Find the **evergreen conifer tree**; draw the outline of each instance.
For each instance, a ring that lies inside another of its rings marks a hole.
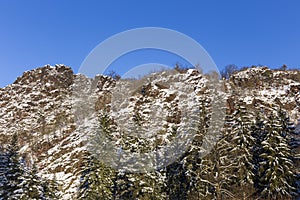
[[[187,199],[188,191],[190,186],[186,172],[186,170],[183,165],[183,161],[181,158],[180,160],[173,163],[168,166],[167,167],[166,175],[167,181],[166,179],[167,185],[167,194],[169,199],[173,199],[178,200],[183,199]]]
[[[8,183],[7,182],[6,176],[5,176],[8,169],[8,164],[9,166],[8,159],[8,155],[6,151],[5,153],[5,151],[0,145],[0,200],[2,196],[3,198],[5,191],[6,193],[5,188]]]
[[[128,179],[130,179],[130,175],[123,170],[117,170],[116,174],[113,181],[114,182],[113,187],[113,198],[114,200],[121,199],[131,199],[133,195],[133,191],[129,188],[133,185],[132,182]]]
[[[293,169],[294,165],[291,156],[291,150],[287,140],[286,135],[284,128],[284,124],[280,123],[281,119],[277,118],[280,116],[275,114],[269,115],[269,122],[267,125],[266,139],[262,142],[263,152],[261,155],[262,159],[260,163],[260,181],[262,188],[262,194],[265,198],[272,199],[283,199],[292,198],[292,195],[295,189],[293,186],[294,178],[295,174]]]
[[[24,171],[24,176],[23,174],[21,185],[20,183],[20,188],[22,188],[22,194],[20,195],[20,199],[24,200],[31,199],[37,199],[35,200],[41,199],[45,199],[43,188],[41,183],[41,179],[37,174],[37,170],[35,165],[33,165],[33,168],[26,171]]]
[[[4,174],[6,183],[2,186],[2,193],[0,197],[0,198],[7,199],[19,199],[23,191],[21,187],[22,179],[23,179],[24,171],[21,165],[20,161],[19,152],[18,140],[18,136],[15,132],[12,137],[7,149],[7,169]]]
[[[265,139],[266,135],[266,120],[264,120],[264,116],[260,113],[257,113],[255,119],[255,121],[252,126],[252,136],[254,139],[254,144],[252,148],[252,153],[253,171],[254,177],[253,182],[254,186],[258,192],[261,190],[260,179],[260,174],[259,171],[261,162],[262,164],[263,158],[262,160],[261,155],[263,152],[263,147],[262,143]]]
[[[113,175],[112,169],[106,166],[100,161],[99,161],[92,156],[88,156],[86,159],[85,166],[84,164],[83,168],[80,187],[79,188],[78,199],[112,199],[113,195],[112,190],[113,189],[113,185],[112,181]]]
[[[253,175],[252,170],[253,172],[252,157],[251,150],[254,144],[254,139],[251,134],[251,125],[252,125],[251,121],[253,117],[251,113],[248,112],[244,106],[239,104],[235,113],[234,114],[234,122],[232,132],[230,133],[232,136],[232,141],[231,141],[234,146],[230,153],[233,153],[235,156],[234,162],[236,163],[236,170],[238,177],[237,181],[238,187],[247,185],[245,184],[251,185],[253,182]]]
[[[41,181],[41,185],[43,189],[43,195],[45,199],[46,200],[59,200],[60,198],[59,192],[58,185],[55,174],[54,175],[52,179],[42,179]]]

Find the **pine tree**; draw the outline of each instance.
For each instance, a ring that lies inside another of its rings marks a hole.
[[[296,171],[296,187],[295,185],[297,191],[296,198],[300,199],[300,119],[298,119],[298,123],[293,129],[292,137],[290,138],[289,145],[291,146],[293,158],[293,161],[295,165],[295,169],[299,169],[297,170]]]
[[[24,163],[20,162],[19,148],[18,143],[18,134],[13,134],[11,141],[7,148],[7,152],[5,152],[1,160],[0,169],[2,172],[3,184],[0,185],[0,199],[6,199],[10,200],[19,199],[23,200],[34,199],[53,199],[45,194],[44,189],[41,178],[38,176],[36,168],[34,164],[32,169],[29,169]]]
[[[3,194],[7,191],[5,191],[5,187],[7,184],[7,180],[5,175],[8,169],[8,164],[9,166],[8,160],[8,156],[7,152],[5,152],[3,148],[0,145],[0,199],[5,195]]]
[[[78,199],[112,199],[113,193],[112,194],[113,182],[112,183],[113,176],[113,172],[111,168],[106,166],[105,165],[105,164],[100,161],[99,161],[92,156],[90,156],[86,158],[85,166],[84,164],[82,174],[80,186],[79,188]]]
[[[166,175],[167,193],[169,199],[179,200],[184,199],[182,200],[187,199],[189,187],[190,186],[186,172],[186,170],[183,165],[183,161],[181,158],[180,160],[173,163],[168,166],[167,167]]]
[[[118,185],[117,194],[115,199],[143,199],[147,200],[150,199],[162,200],[166,199],[166,194],[164,182],[165,180],[165,176],[164,169],[156,171],[139,173],[123,173],[121,177],[119,173],[118,182],[117,180]]]
[[[203,184],[199,180],[200,175],[201,171],[201,157],[206,153],[207,149],[203,149],[202,145],[204,144],[203,140],[209,144],[213,141],[208,141],[212,138],[206,137],[209,126],[210,115],[209,110],[210,112],[210,100],[207,98],[202,98],[200,101],[199,112],[199,116],[196,117],[197,121],[197,131],[189,148],[182,161],[182,165],[184,170],[181,171],[185,173],[188,182],[188,186],[186,187],[187,191],[187,195],[188,199],[195,199],[199,198],[199,184]]]
[[[242,186],[248,184],[253,184],[253,175],[252,170],[253,170],[251,149],[254,143],[254,139],[251,135],[251,122],[252,114],[248,112],[244,106],[238,104],[238,108],[234,114],[234,121],[232,133],[232,143],[236,146],[230,151],[236,155],[235,161],[237,164],[238,186]]]
[[[43,188],[41,184],[41,180],[39,176],[37,174],[37,170],[35,164],[32,169],[28,169],[28,170],[24,172],[20,186],[22,189],[22,194],[20,195],[20,199],[24,200],[31,199],[45,199]]]
[[[272,199],[284,199],[291,198],[295,188],[293,187],[294,177],[293,161],[291,159],[291,150],[287,140],[286,135],[284,128],[284,124],[280,123],[281,119],[277,118],[281,115],[276,113],[269,116],[269,122],[266,129],[266,139],[262,142],[263,148],[263,152],[261,155],[262,160],[260,163],[260,181],[262,188],[262,194],[265,198]]]
[[[285,111],[280,108],[278,111],[278,115],[279,121],[282,127],[281,136],[287,139],[288,145],[291,153],[291,157],[289,158],[292,160],[293,164],[294,177],[291,181],[290,184],[293,188],[297,188],[290,194],[294,197],[297,196],[299,197],[300,195],[299,191],[300,185],[300,181],[299,160],[299,155],[297,152],[297,148],[298,150],[300,145],[300,141],[297,135],[296,131],[296,127],[294,124],[290,119],[286,111]],[[297,169],[299,170],[297,172],[296,168]],[[298,179],[298,184],[297,182]]]
[[[261,190],[260,183],[260,179],[261,179],[259,171],[260,167],[260,165],[262,162],[261,154],[263,153],[263,147],[262,143],[265,139],[266,135],[266,120],[264,120],[264,116],[260,113],[257,113],[255,119],[255,121],[252,126],[252,136],[254,139],[254,144],[252,148],[252,154],[253,170],[254,178],[253,180],[254,186],[259,193]]]
[[[41,185],[43,189],[43,195],[45,199],[46,200],[59,200],[60,198],[58,187],[58,185],[55,174],[54,175],[52,179],[42,179],[41,181]]]
[[[149,199],[164,200],[167,198],[166,191],[167,193],[166,176],[166,169],[164,168],[160,169],[158,169],[155,171],[148,174],[145,175],[147,175],[146,178],[147,182],[143,185],[143,189],[145,194],[141,199]]]
[[[117,170],[116,174],[113,181],[113,198],[114,200],[123,199],[131,199],[133,195],[133,192],[130,187],[133,185],[132,181],[128,180],[130,179],[130,175],[123,170]]]
[[[2,188],[1,188],[3,192],[2,193],[0,197],[0,198],[7,199],[19,199],[22,193],[22,189],[20,186],[22,182],[22,177],[24,173],[23,169],[20,162],[18,140],[18,136],[15,132],[12,137],[10,144],[8,145],[7,152],[7,169],[4,174],[6,182]]]

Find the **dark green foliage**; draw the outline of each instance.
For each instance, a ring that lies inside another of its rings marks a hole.
[[[113,185],[112,181],[113,177],[113,173],[111,169],[93,157],[89,155],[86,159],[85,166],[84,164],[82,174],[80,186],[79,188],[78,199],[112,199],[112,198],[113,192],[112,194]]]
[[[0,158],[2,158],[0,162],[1,181],[0,186],[0,199],[19,199],[23,200],[34,199],[39,199],[48,200],[56,199],[54,193],[57,191],[50,191],[49,185],[43,185],[43,181],[38,175],[35,165],[31,169],[24,165],[25,162],[21,162],[20,159],[18,141],[18,135],[14,134],[12,137],[11,142],[8,146],[6,151],[1,154]],[[46,187],[49,190],[46,194]],[[52,195],[48,195],[51,193]]]
[[[7,161],[9,160],[8,155],[4,150],[4,149],[1,148],[0,151],[0,199],[3,198],[6,192],[6,190],[5,190],[8,183],[8,181],[5,175],[8,169],[9,162]]]
[[[12,137],[11,141],[7,149],[7,164],[6,162],[7,169],[6,169],[4,174],[5,178],[5,184],[1,187],[2,193],[0,197],[4,199],[16,199],[20,197],[22,191],[20,185],[22,182],[24,171],[19,160],[20,160],[19,154],[18,153],[19,149],[18,142],[18,135],[15,133]]]
[[[37,170],[35,166],[32,166],[34,167],[30,170],[24,172],[22,179],[23,179],[21,184],[20,185],[23,191],[21,195],[20,194],[20,199],[25,199],[23,200],[30,199],[45,199],[43,192],[43,188],[41,185],[42,180],[38,177],[37,172]]]
[[[116,177],[115,176],[113,183],[114,181],[113,192],[113,199],[132,199],[133,195],[133,191],[130,190],[130,188],[133,184],[132,183],[129,179],[128,174],[120,170],[120,171],[117,172]]]
[[[170,199],[178,200],[182,200],[187,199],[188,192],[190,184],[188,180],[188,178],[186,174],[186,171],[182,163],[179,162],[175,162],[167,167],[166,175],[167,177],[167,194]]]
[[[260,167],[259,171],[260,177],[260,184],[262,188],[262,195],[269,199],[276,199],[291,198],[295,191],[294,184],[295,186],[295,173],[294,164],[291,158],[292,158],[291,148],[288,143],[287,136],[289,134],[286,126],[285,126],[287,118],[286,119],[280,109],[277,115],[273,114],[269,116],[269,122],[266,127],[266,135],[265,139],[262,144],[263,153],[259,156],[263,159],[260,163]]]
[[[256,116],[255,122],[253,123],[252,128],[252,136],[254,139],[254,144],[252,148],[252,152],[253,172],[254,176],[253,180],[254,182],[254,186],[257,190],[261,190],[260,183],[260,179],[261,179],[259,171],[260,167],[260,163],[261,164],[263,160],[260,155],[263,153],[262,143],[265,139],[266,135],[265,123],[260,113],[259,112]]]
[[[119,170],[114,180],[114,192],[113,199],[133,199],[131,200],[140,199],[145,199],[145,200],[149,199],[162,200],[166,199],[164,180],[165,180],[164,175],[164,170],[152,172],[144,173],[127,173],[123,171]]]
[[[208,155],[201,157],[201,146],[209,124],[210,115],[207,103],[203,102],[200,108],[200,117],[197,126],[198,131],[190,147],[182,157],[164,169],[160,169],[154,172],[140,173],[130,173],[119,170],[114,170],[106,166],[98,160],[90,156],[86,156],[86,161],[82,171],[81,183],[79,188],[78,199],[140,199],[144,200],[161,199],[231,199],[293,199],[296,195],[296,174],[292,144],[292,136],[294,132],[294,127],[284,111],[279,109],[272,116],[262,112],[254,114],[250,112],[243,102],[238,103],[235,110],[231,115],[227,115],[224,130],[220,130],[222,136]],[[111,123],[107,115],[102,115],[100,122],[101,131],[97,132],[98,136],[111,137]],[[129,146],[135,142],[129,141]]]
[[[41,184],[43,192],[43,195],[46,200],[59,200],[60,198],[59,193],[58,195],[59,189],[58,191],[58,186],[55,174],[53,178],[54,179],[42,179],[40,184]]]
[[[234,124],[233,124],[231,132],[229,134],[232,139],[231,144],[233,145],[233,149],[231,149],[230,154],[232,153],[234,155],[234,159],[232,162],[236,166],[235,171],[238,176],[236,182],[238,185],[238,187],[245,185],[251,185],[253,181],[253,177],[252,170],[253,170],[251,150],[254,144],[254,139],[251,135],[251,124],[252,114],[248,111],[247,111],[245,107],[241,105],[238,105],[237,109],[233,116],[234,120]]]

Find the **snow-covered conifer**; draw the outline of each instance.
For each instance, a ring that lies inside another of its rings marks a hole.
[[[293,193],[295,189],[293,186],[294,178],[295,174],[293,169],[294,165],[291,156],[291,149],[289,145],[287,140],[285,131],[287,131],[283,129],[282,119],[279,118],[280,114],[274,113],[269,116],[269,122],[266,129],[266,139],[262,142],[263,152],[261,156],[263,160],[260,163],[260,181],[262,188],[262,194],[265,198],[272,199],[282,199],[291,198]]]

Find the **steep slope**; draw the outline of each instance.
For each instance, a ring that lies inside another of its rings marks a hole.
[[[271,70],[266,67],[253,67],[236,73],[231,76],[229,80],[226,84],[228,90],[227,91],[231,94],[231,98],[242,100],[244,102],[250,107],[254,109],[261,109],[262,106],[267,111],[275,107],[280,107],[283,109],[288,111],[289,115],[293,120],[296,124],[300,114],[300,104],[299,100],[300,94],[300,75],[299,71],[293,71]]]
[[[193,97],[195,93],[199,100],[205,92],[205,79],[194,70],[190,70],[186,73],[160,74],[145,84],[134,82],[140,85],[137,89],[121,93],[114,89],[114,95],[109,91],[116,85],[114,80],[109,77],[99,76],[92,80],[80,75],[73,75],[71,68],[61,65],[56,65],[55,67],[47,66],[26,72],[13,83],[0,91],[1,104],[0,117],[0,139],[2,144],[8,143],[8,136],[18,132],[20,142],[21,152],[30,166],[33,162],[37,164],[41,175],[50,178],[55,178],[59,183],[61,192],[66,199],[72,199],[78,186],[80,177],[80,168],[82,164],[82,157],[86,152],[86,140],[91,128],[92,123],[97,128],[97,114],[101,113],[108,105],[112,107],[111,117],[115,119],[117,127],[113,140],[126,151],[149,151],[154,148],[171,143],[175,128],[179,130],[188,127],[187,122],[182,120],[182,115],[188,115],[187,110],[196,109],[198,100]],[[134,123],[143,123],[143,131],[149,135],[141,137],[141,135],[130,135],[132,127],[124,127],[127,121]],[[117,89],[126,89],[133,85],[131,80],[123,80],[117,85]],[[151,123],[149,122],[152,116],[158,118]],[[93,109],[95,113],[82,114]],[[86,104],[87,98],[91,99],[90,104]],[[111,105],[111,98],[115,99],[115,103]],[[151,109],[161,113],[151,113]],[[89,87],[87,94],[85,87]],[[81,94],[75,96],[79,90]],[[132,93],[128,99],[128,92]],[[144,92],[140,91],[142,86]],[[82,85],[83,90],[79,89]]]
[[[57,65],[53,67],[47,66],[26,72],[12,84],[0,90],[0,144],[5,147],[10,136],[18,132],[21,152],[29,166],[33,163],[37,165],[40,175],[57,181],[61,195],[65,199],[75,199],[82,174],[82,167],[86,154],[90,153],[87,142],[93,132],[99,125],[99,120],[103,119],[103,113],[108,113],[109,126],[112,131],[108,135],[111,140],[116,152],[121,148],[123,156],[123,162],[114,167],[122,171],[130,167],[134,169],[140,169],[128,164],[132,155],[140,153],[154,152],[158,153],[160,149],[176,140],[176,135],[187,130],[194,131],[200,119],[198,115],[190,116],[205,102],[207,111],[211,110],[212,91],[207,84],[207,79],[196,71],[191,69],[183,73],[170,73],[164,72],[155,74],[142,80],[121,80],[117,82],[110,77],[104,76],[98,76],[93,79],[89,79],[82,75],[74,75],[71,69],[63,65]],[[262,66],[262,68],[250,68],[233,74],[229,80],[218,82],[225,85],[226,93],[216,94],[227,100],[227,114],[234,113],[237,104],[242,103],[247,109],[265,112],[271,112],[279,107],[287,111],[293,122],[297,124],[300,114],[300,71],[274,71]],[[105,156],[97,154],[99,160],[110,162]],[[145,178],[153,175],[146,173]],[[160,174],[162,178],[165,172]]]

